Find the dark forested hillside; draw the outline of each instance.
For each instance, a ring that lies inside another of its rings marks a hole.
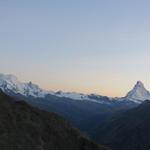
[[[1,91],[0,92],[0,149],[3,150],[101,150],[105,149],[86,138],[81,135],[78,131],[70,126],[64,119],[53,113],[46,112],[29,106],[29,105],[22,101],[13,101],[12,98],[6,95]]]
[[[150,101],[146,101],[137,107],[122,113],[117,114],[110,119],[109,119],[102,124],[97,128],[95,129],[94,138],[101,143],[106,144],[115,150],[150,150]]]

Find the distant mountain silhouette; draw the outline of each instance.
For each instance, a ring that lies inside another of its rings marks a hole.
[[[15,100],[5,94],[1,91],[0,92],[0,149],[3,150],[102,150],[106,149],[94,143],[80,134],[79,131],[71,127],[69,123],[68,123],[61,117],[53,113],[49,113],[30,106],[24,102],[22,101]]]

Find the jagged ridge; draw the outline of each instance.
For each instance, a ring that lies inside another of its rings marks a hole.
[[[1,89],[6,93],[11,93],[20,94],[27,97],[30,96],[36,98],[45,98],[48,94],[57,96],[58,97],[64,97],[69,98],[73,100],[86,100],[94,102],[101,103],[110,104],[112,101],[117,100],[122,101],[126,100],[135,102],[136,103],[140,103],[144,101],[145,100],[150,100],[150,92],[147,90],[146,89],[141,81],[138,81],[134,87],[125,97],[121,98],[112,98],[110,97],[93,94],[88,95],[86,94],[71,92],[66,92],[60,91],[56,92],[52,91],[44,90],[37,85],[32,83],[33,82],[25,83],[21,82],[13,75],[8,75],[0,74],[0,89]]]

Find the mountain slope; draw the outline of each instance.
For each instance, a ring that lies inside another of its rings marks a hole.
[[[85,138],[75,129],[70,126],[64,119],[55,114],[42,111],[38,109],[31,107],[24,102],[22,101],[17,101],[12,100],[12,98],[6,95],[1,91],[0,92],[0,148],[3,150],[59,150],[102,150],[105,148],[102,148],[96,144]]]
[[[122,113],[116,114],[111,118],[110,118],[102,124],[97,128],[95,129],[94,138],[98,141],[104,144],[106,144],[108,145],[115,150],[149,150],[150,148],[150,101],[146,101],[142,103],[142,104],[135,108]]]
[[[104,121],[108,116],[114,112],[121,110],[126,110],[130,108],[132,108],[136,106],[136,104],[131,102],[125,102],[123,101],[115,103],[115,102],[110,105],[106,104],[97,103],[89,101],[75,101],[71,99],[67,98],[60,98],[56,96],[51,95],[47,95],[44,99],[42,98],[32,98],[20,97],[25,101],[31,105],[47,111],[54,112],[62,116],[70,122],[76,127],[80,129],[81,131],[86,132],[86,133],[97,125],[100,121]]]

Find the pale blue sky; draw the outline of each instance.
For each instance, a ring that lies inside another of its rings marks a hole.
[[[95,93],[113,96],[122,96],[131,88],[136,80],[142,80],[150,90],[150,5],[150,1],[146,0],[73,0],[12,0],[0,0],[0,64],[1,72],[14,74],[24,81],[28,81],[31,80],[46,89],[72,91],[88,93]]]

